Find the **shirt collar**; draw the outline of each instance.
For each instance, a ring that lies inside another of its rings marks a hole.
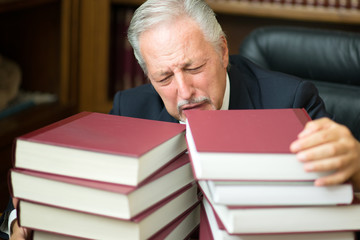
[[[230,83],[228,73],[226,76],[226,85],[223,101],[222,108],[221,106],[220,110],[229,110],[229,106],[230,94]]]

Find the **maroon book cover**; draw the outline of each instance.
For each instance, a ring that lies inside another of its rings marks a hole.
[[[23,140],[59,146],[106,153],[123,155],[135,157],[139,157],[146,153],[160,144],[185,131],[185,126],[175,123],[171,123],[159,121],[142,119],[91,112],[82,112],[48,126],[19,137],[18,140]]]
[[[200,152],[221,152],[244,153],[290,153],[289,148],[291,142],[297,139],[297,135],[304,129],[305,123],[311,119],[304,109],[257,109],[255,110],[238,110],[216,111],[204,111],[194,110],[186,111],[187,120],[190,127],[197,151]]]

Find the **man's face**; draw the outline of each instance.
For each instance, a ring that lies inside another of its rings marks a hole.
[[[168,24],[161,24],[152,29],[145,32],[140,36],[140,50],[146,64],[150,81],[162,99],[169,114],[179,120],[186,120],[182,110],[189,109],[215,110],[221,108],[223,100],[226,82],[226,68],[228,64],[228,50],[225,38],[224,37],[221,51],[217,52],[211,43],[207,42],[204,38],[203,34],[196,24],[191,20],[187,18],[182,18]]]

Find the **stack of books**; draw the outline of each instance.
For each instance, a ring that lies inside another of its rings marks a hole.
[[[354,196],[352,186],[347,183],[335,186],[323,187],[314,187],[314,180],[332,172],[306,172],[301,163],[289,149],[290,144],[295,140],[310,118],[304,109],[273,109],[267,110],[186,111],[187,121],[186,135],[190,157],[194,175],[204,196],[200,228],[200,239],[234,239],[251,240],[294,239],[298,240],[307,239],[354,239],[354,231],[360,230],[360,205]]]
[[[179,124],[87,112],[82,112],[20,137],[15,141],[14,165],[10,173],[10,189],[12,196],[19,199],[17,209],[20,226],[33,229],[33,239],[152,239],[184,238],[195,230],[200,220],[200,207],[197,189],[193,177],[188,154],[186,153],[185,126]]]

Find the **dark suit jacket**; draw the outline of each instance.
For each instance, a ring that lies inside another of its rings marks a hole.
[[[228,72],[230,81],[230,98],[229,109],[261,109],[284,108],[305,108],[308,112],[312,119],[323,117],[331,117],[325,110],[324,104],[318,94],[317,90],[313,84],[307,81],[277,72],[272,72],[261,68],[243,57],[237,55],[230,57],[230,67]],[[147,84],[136,88],[118,92],[115,96],[113,104],[113,108],[110,113],[113,114],[141,118],[173,122],[178,121],[168,114],[161,99],[154,89],[150,84]]]

